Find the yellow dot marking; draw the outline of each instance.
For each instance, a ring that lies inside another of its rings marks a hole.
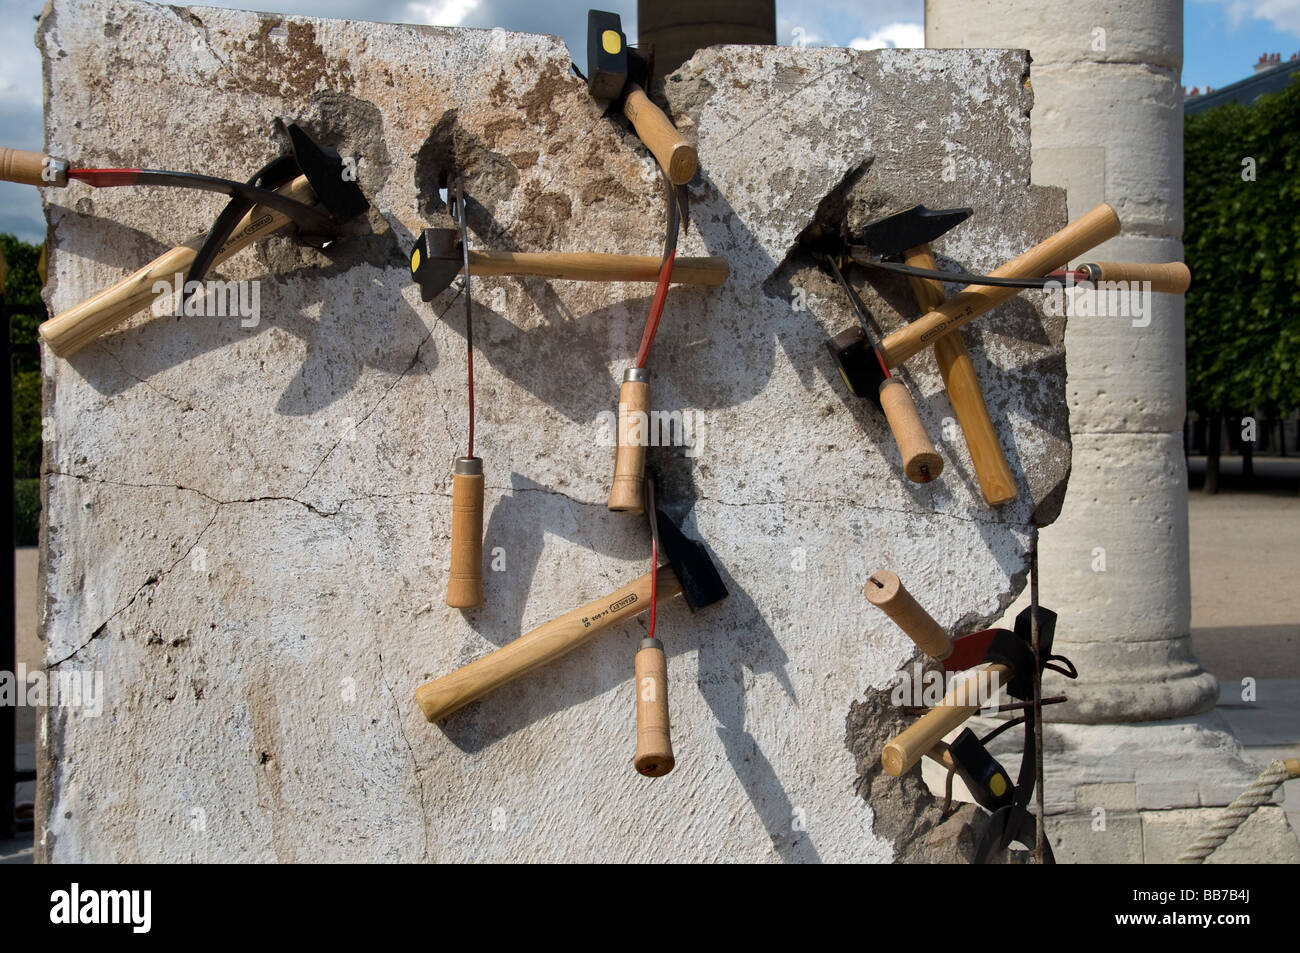
[[[417,248],[412,252],[411,263],[411,269],[413,273],[417,271],[420,265],[420,260],[421,258],[419,249]]]
[[[1000,773],[996,773],[990,780],[990,789],[994,795],[1000,797],[1007,791],[1007,782],[1005,776]]]
[[[605,51],[610,54],[616,54],[620,52],[622,47],[620,34],[612,30],[607,30],[602,33],[602,45]]]

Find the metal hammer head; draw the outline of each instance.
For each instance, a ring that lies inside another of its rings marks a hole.
[[[599,101],[618,100],[623,94],[629,80],[645,85],[648,81],[649,66],[638,53],[627,46],[626,36],[621,29],[621,17],[616,13],[590,9],[588,16],[588,32],[587,85],[593,97]]]
[[[410,259],[412,276],[419,286],[423,301],[430,301],[448,287],[463,267],[463,256],[459,230],[455,228],[425,228],[421,234]]]
[[[355,169],[347,166],[336,150],[322,146],[296,124],[289,124],[287,128],[294,158],[301,172],[308,180],[319,201],[337,222],[344,223],[366,212],[369,204],[356,180]]]
[[[656,506],[653,514],[659,547],[668,561],[681,585],[683,595],[692,610],[698,610],[719,601],[728,595],[728,591],[705,547],[700,543],[687,537],[675,523]]]
[[[891,215],[875,220],[864,227],[859,236],[864,244],[882,257],[902,254],[909,249],[930,243],[969,217],[973,211],[969,208],[932,210],[918,204]]]
[[[888,379],[876,351],[871,345],[861,327],[852,326],[825,343],[849,389],[855,396],[872,400],[879,409],[881,405],[879,393],[882,385]]]

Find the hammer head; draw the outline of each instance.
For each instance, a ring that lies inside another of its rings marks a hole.
[[[293,156],[301,172],[308,180],[318,199],[336,222],[345,223],[367,211],[369,204],[356,180],[355,167],[347,166],[336,150],[322,146],[296,124],[288,124],[288,131]]]
[[[410,258],[411,273],[421,290],[422,299],[427,302],[432,300],[450,285],[452,281],[463,268],[463,256],[459,230],[454,228],[425,228],[422,233]]]
[[[900,255],[909,249],[930,243],[969,217],[972,212],[970,208],[932,210],[918,204],[891,215],[875,220],[864,227],[860,235],[862,242],[874,252],[884,257]]]
[[[588,30],[587,85],[593,97],[599,101],[613,101],[621,98],[629,81],[648,85],[650,66],[643,57],[627,46],[626,36],[621,29],[621,18],[619,14],[591,9],[588,16]]]
[[[872,400],[882,411],[879,392],[887,377],[879,357],[861,328],[854,325],[825,343],[849,389],[856,396]]]
[[[687,537],[669,517],[656,507],[653,515],[658,536],[658,544],[672,568],[682,588],[682,593],[692,610],[698,610],[719,601],[728,595],[728,591],[713,562],[702,544]]]

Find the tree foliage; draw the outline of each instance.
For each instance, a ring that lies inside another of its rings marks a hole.
[[[1300,223],[1300,81],[1293,81],[1286,89],[1249,105],[1228,104],[1185,118],[1185,247],[1193,282],[1186,299],[1187,388],[1189,405],[1195,409],[1287,412],[1300,406]]]
[[[33,478],[39,475],[42,454],[40,357],[37,328],[45,316],[38,270],[41,247],[23,242],[10,235],[0,233],[0,245],[10,270],[5,282],[4,293],[6,308],[20,311],[10,317],[13,351],[12,368],[14,471],[17,478]]]

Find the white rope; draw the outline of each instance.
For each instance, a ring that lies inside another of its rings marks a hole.
[[[1273,794],[1282,783],[1296,774],[1292,767],[1296,761],[1273,760],[1249,787],[1226,808],[1220,818],[1185,851],[1176,859],[1179,864],[1200,864],[1235,832],[1258,807],[1270,802]]]

